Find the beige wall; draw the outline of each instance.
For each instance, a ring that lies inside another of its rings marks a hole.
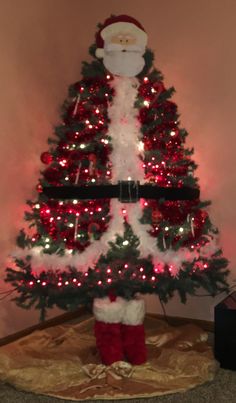
[[[66,96],[68,85],[80,78],[81,60],[86,60],[89,46],[93,40],[96,24],[111,14],[126,13],[140,20],[149,34],[149,46],[156,52],[156,66],[164,72],[166,85],[175,85],[177,92],[174,98],[178,105],[183,127],[189,131],[188,145],[195,147],[195,159],[199,166],[197,173],[200,179],[202,197],[213,201],[210,215],[221,231],[221,243],[227,256],[231,261],[232,279],[236,275],[235,234],[236,171],[235,166],[236,130],[235,109],[236,79],[236,53],[235,46],[236,26],[235,22],[236,0],[118,0],[100,0],[96,1],[74,0],[1,0],[0,5],[0,89],[0,146],[1,162],[0,213],[1,217],[0,246],[2,274],[3,278],[6,257],[14,247],[14,238],[23,224],[24,200],[32,197],[41,166],[39,155],[48,148],[46,141],[53,127],[59,120],[58,110]],[[0,318],[0,337],[21,329],[37,322],[38,316],[35,312],[18,309],[12,303],[1,301]],[[175,299],[167,305],[167,314],[207,319],[213,319],[213,307],[217,300],[202,298],[189,299],[187,306],[183,306]],[[159,303],[151,297],[148,303],[148,310],[160,312]],[[6,285],[1,282],[1,289],[6,289]],[[58,311],[52,311],[49,316],[55,315]]]

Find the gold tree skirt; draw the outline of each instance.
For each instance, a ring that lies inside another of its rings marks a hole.
[[[213,379],[218,368],[218,364],[214,359],[211,348],[206,342],[207,334],[202,330],[194,325],[187,325],[179,327],[171,327],[165,323],[148,316],[145,321],[146,337],[146,342],[148,350],[148,362],[140,366],[132,366],[128,363],[120,361],[107,368],[100,364],[93,334],[93,317],[78,324],[70,324],[57,326],[43,330],[34,332],[28,336],[0,348],[0,379],[13,385],[19,389],[76,401],[90,399],[123,399],[155,396],[184,391]]]

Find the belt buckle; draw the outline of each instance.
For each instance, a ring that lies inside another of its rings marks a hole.
[[[119,188],[119,193],[118,200],[123,203],[136,203],[139,199],[139,181],[127,180],[129,181],[120,181],[118,182]]]

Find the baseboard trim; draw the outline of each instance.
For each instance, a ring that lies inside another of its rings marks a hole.
[[[0,339],[0,346],[2,346],[8,344],[28,335],[33,332],[37,330],[40,330],[59,325],[76,319],[83,316],[84,315],[88,314],[88,309],[87,311],[85,307],[81,307],[77,309],[77,310],[65,313],[48,320],[46,320],[37,324],[22,330],[8,336],[1,338]]]
[[[162,320],[167,320],[168,323],[173,326],[179,326],[191,323],[196,325],[200,327],[204,330],[210,332],[214,333],[214,322],[210,321],[195,319],[183,317],[165,316],[161,314],[156,314],[148,313],[148,315],[156,318]]]
[[[75,311],[65,313],[54,318],[45,321],[30,327],[22,330],[10,335],[0,339],[0,346],[8,344],[28,335],[34,331],[39,330],[45,329],[51,327],[63,324],[70,321],[80,318],[87,314],[91,313],[85,307],[81,307]],[[162,320],[167,320],[170,325],[175,326],[179,326],[184,325],[188,323],[192,323],[200,327],[204,330],[210,332],[214,332],[214,322],[207,321],[182,317],[175,317],[169,316],[165,317],[165,315],[148,313],[149,316]]]

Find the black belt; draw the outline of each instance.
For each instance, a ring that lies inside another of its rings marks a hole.
[[[80,200],[91,199],[118,198],[120,202],[133,203],[137,202],[140,198],[151,199],[164,199],[172,201],[177,200],[193,200],[199,198],[200,192],[198,188],[193,188],[185,186],[181,187],[159,187],[155,185],[149,184],[140,185],[140,182],[130,181],[121,181],[114,185],[110,184],[104,185],[98,185],[80,186],[76,185],[70,186],[59,186],[43,187],[43,192],[47,197],[55,199],[82,199]]]

